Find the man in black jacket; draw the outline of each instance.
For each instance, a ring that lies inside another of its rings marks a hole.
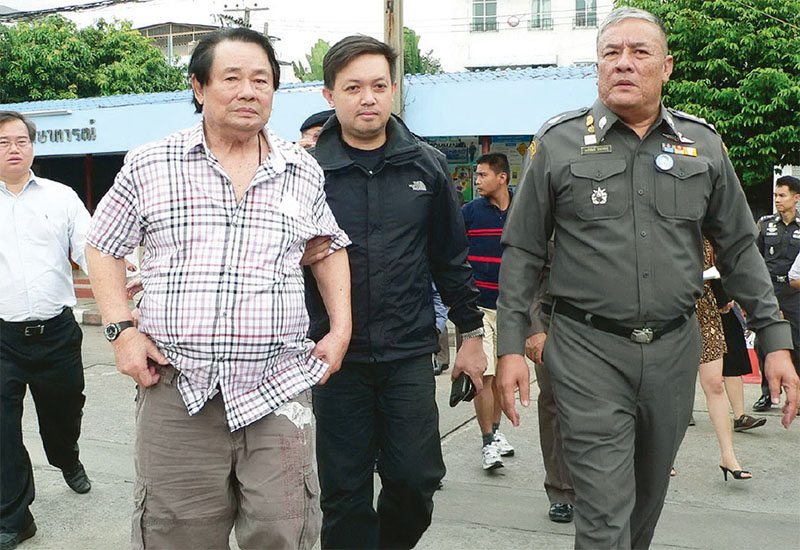
[[[441,451],[431,354],[438,349],[430,287],[431,274],[445,304],[451,308],[449,316],[466,338],[454,364],[453,378],[466,371],[479,391],[487,362],[481,347],[482,315],[477,306],[477,291],[466,259],[468,245],[459,207],[444,155],[414,137],[400,119],[390,114],[396,86],[392,63],[396,55],[388,45],[367,36],[349,36],[332,47],[324,59],[324,96],[337,113],[324,126],[313,151],[325,174],[327,200],[338,222],[352,240],[349,251],[352,291],[353,335],[341,370],[324,385],[314,388],[314,410],[317,421],[317,450],[323,515],[322,548],[413,548],[430,523],[433,506],[432,496],[445,472]],[[311,278],[307,277],[307,305],[311,319],[311,337],[315,339],[326,333],[327,320],[323,304]],[[377,457],[382,486],[377,513],[373,506],[373,468]]]

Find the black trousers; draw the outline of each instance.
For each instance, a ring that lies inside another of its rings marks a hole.
[[[433,495],[445,472],[441,449],[433,370],[430,355],[405,360],[370,364],[347,363],[323,386],[313,387],[313,404],[317,425],[317,456],[323,516],[321,548],[412,548],[430,524],[433,508]],[[377,511],[373,508],[375,458],[382,484]]]
[[[36,407],[40,433],[48,461],[51,465],[67,471],[77,465],[79,453],[78,445],[84,401],[84,379],[81,355],[82,333],[69,308],[51,320],[22,323],[0,322],[0,460],[0,529],[4,532],[18,532],[26,528],[33,519],[28,507],[34,501],[34,482],[31,462],[23,443],[22,432],[23,399],[28,385]],[[27,328],[29,336],[25,335],[26,327],[43,326],[43,328]]]
[[[774,290],[780,308],[786,320],[790,323],[794,348],[791,353],[796,372],[800,375],[800,291],[792,287],[787,283],[773,283]],[[769,389],[767,380],[764,374],[764,369],[765,355],[758,344],[757,337],[755,347],[762,379],[761,387],[763,395],[769,395]]]

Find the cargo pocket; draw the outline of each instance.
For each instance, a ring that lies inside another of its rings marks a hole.
[[[675,156],[673,160],[673,165],[670,169],[665,171],[657,170],[655,174],[655,198],[656,208],[660,215],[666,218],[695,221],[701,219],[705,213],[711,190],[711,183],[708,164],[702,160],[689,157]]]
[[[147,492],[146,485],[143,481],[137,479],[135,483],[134,494],[134,500],[135,506],[132,518],[132,522],[131,545],[134,550],[144,550],[143,531],[143,521],[146,497]]]
[[[306,550],[312,548],[320,535],[322,516],[319,501],[320,492],[318,479],[316,471],[312,469],[304,474],[305,497],[303,521],[303,526],[298,544],[299,550]]]
[[[628,211],[631,202],[630,189],[626,175],[626,159],[607,159],[608,160],[573,161],[570,165],[571,178],[570,183],[574,208],[577,216],[581,219],[587,221],[618,218]]]

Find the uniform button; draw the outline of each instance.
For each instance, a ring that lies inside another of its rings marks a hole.
[[[370,356],[369,361],[370,363],[374,363],[373,364],[377,362],[376,358],[374,356]]]
[[[597,171],[596,175],[597,175],[598,178],[602,177],[602,175],[603,175],[601,171]]]
[[[639,189],[637,192],[637,194],[641,196],[642,195],[644,195],[644,191],[643,189]]]
[[[640,234],[642,237],[646,237],[647,236],[647,232],[645,231],[641,231]]]
[[[645,271],[642,276],[642,277],[646,279],[647,278],[649,278],[649,272]]]

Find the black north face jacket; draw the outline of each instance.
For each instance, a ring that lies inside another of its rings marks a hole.
[[[399,360],[436,352],[438,347],[430,285],[432,275],[444,303],[450,307],[449,317],[463,333],[482,327],[482,314],[477,306],[478,294],[467,259],[468,245],[463,220],[444,155],[429,145],[418,141],[399,118],[392,116],[388,122],[384,162],[371,172],[354,163],[343,148],[339,121],[332,116],[322,130],[313,153],[324,171],[327,201],[338,223],[353,242],[348,248],[350,268],[353,333],[345,360],[353,362],[379,362]],[[329,321],[314,278],[306,272],[306,303],[311,321],[309,334],[316,342],[329,331]]]

